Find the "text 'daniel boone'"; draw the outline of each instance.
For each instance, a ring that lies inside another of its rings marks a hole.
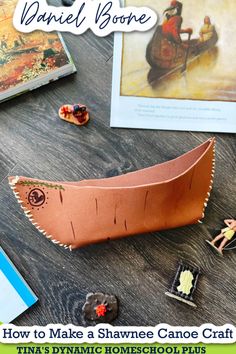
[[[71,7],[61,7],[49,6],[46,0],[19,0],[14,13],[13,22],[16,29],[21,32],[28,33],[37,30],[41,30],[47,32],[55,31],[66,32],[70,32],[79,35],[90,29],[98,36],[105,36],[115,31],[127,32],[138,31],[147,31],[155,25],[158,19],[157,13],[147,7],[121,7],[118,0],[76,0]]]

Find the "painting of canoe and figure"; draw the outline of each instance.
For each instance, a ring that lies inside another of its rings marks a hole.
[[[158,15],[158,21],[155,27],[146,32],[140,32],[126,33],[121,36],[116,34],[114,54],[114,64],[116,73],[113,68],[113,86],[111,126],[118,126],[138,128],[215,131],[228,132],[236,132],[236,124],[233,118],[236,108],[236,43],[233,39],[236,31],[236,6],[231,0],[181,0],[158,0],[154,2],[150,0],[125,0],[125,6],[146,6],[154,10]],[[128,103],[134,113],[134,119],[124,119],[123,110],[116,107]],[[183,124],[175,124],[171,126],[162,123],[166,118],[169,123],[175,123],[172,119],[173,103],[178,112],[177,121],[181,120]],[[195,120],[201,120],[201,127]],[[119,93],[118,90],[117,81],[119,82]],[[116,72],[119,65],[120,71]],[[190,110],[195,113],[190,115]],[[188,115],[184,111],[188,110]],[[145,122],[145,112],[147,113]]]

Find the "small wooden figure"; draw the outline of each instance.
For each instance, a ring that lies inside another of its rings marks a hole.
[[[79,126],[84,125],[89,121],[89,114],[85,105],[81,104],[76,104],[74,105],[63,105],[59,110],[59,117],[64,120]]]
[[[215,237],[212,241],[206,240],[207,243],[212,247],[222,256],[223,256],[223,251],[225,247],[233,238],[236,232],[236,220],[232,219],[228,219],[224,220],[224,222],[227,226],[227,227],[222,229],[220,234]],[[220,243],[218,247],[216,245],[217,241],[218,243],[220,240]]]
[[[194,268],[186,264],[182,263],[180,263],[174,280],[172,284],[171,289],[167,292],[164,294],[166,295],[177,300],[187,304],[193,307],[197,307],[197,306],[193,301],[193,294],[196,288],[198,280],[200,274],[200,270],[198,268]]]

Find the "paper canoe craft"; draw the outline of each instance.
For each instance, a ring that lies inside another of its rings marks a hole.
[[[9,177],[9,182],[18,201],[21,205],[26,215],[37,229],[56,244],[66,248],[73,249],[90,244],[132,235],[179,227],[200,222],[203,218],[212,187],[213,181],[215,161],[214,157],[215,151],[215,139],[210,139],[196,148],[173,160],[134,172],[115,177],[103,179],[85,180],[78,182],[52,182],[23,177]]]

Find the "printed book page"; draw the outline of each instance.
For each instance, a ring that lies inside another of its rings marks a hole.
[[[125,6],[147,6],[155,10],[159,17],[159,21],[151,31],[120,34],[115,34],[111,119],[111,127],[119,127],[156,129],[204,131],[215,132],[236,132],[236,63],[235,59],[236,49],[236,43],[231,39],[235,36],[236,26],[234,19],[236,15],[236,7],[231,1],[219,0],[216,7],[214,1],[210,0],[182,0],[175,9],[168,0],[159,0],[154,3],[150,0],[125,0]]]

